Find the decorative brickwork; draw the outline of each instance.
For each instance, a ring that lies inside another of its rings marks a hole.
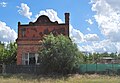
[[[19,21],[18,24],[18,37],[16,41],[17,41],[18,48],[17,51],[17,64],[20,65],[22,64],[22,55],[28,53],[37,53],[40,48],[42,40],[44,35],[49,35],[47,34],[53,33],[55,35],[64,34],[62,35],[69,36],[69,13],[65,13],[65,23],[60,24],[56,21],[54,22],[50,21],[50,20],[47,16],[43,15],[39,17],[36,21],[37,22],[29,22],[29,24],[24,24],[22,25]],[[29,60],[29,57],[28,58]],[[29,65],[29,62],[28,63]]]

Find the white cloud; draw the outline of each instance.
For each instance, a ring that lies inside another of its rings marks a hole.
[[[87,22],[91,25],[93,24],[93,21],[90,19],[86,19],[88,20],[84,20]]]
[[[96,34],[86,34],[84,37],[85,40],[88,41],[99,41],[99,36]]]
[[[58,23],[63,23],[63,21],[58,17],[57,12],[52,9],[46,9],[45,11],[43,10],[38,13],[33,20],[34,21],[36,21],[39,16],[44,15],[48,16],[49,17],[51,21],[56,22],[54,21],[58,21]]]
[[[100,41],[94,42],[88,44],[88,42],[86,42],[86,45],[82,45],[80,49],[84,51],[91,52],[101,52],[99,53],[103,52],[101,53],[106,52],[115,52],[113,53],[118,52],[120,52],[120,47],[118,50],[118,48],[120,45],[120,43],[112,42],[108,40],[104,40]],[[117,44],[117,45],[116,46],[116,44]]]
[[[94,16],[94,17],[96,21],[97,22],[102,34],[107,38],[114,42],[120,42],[120,37],[119,39],[120,33],[120,6],[117,4],[120,4],[120,1],[118,0],[114,0],[116,1],[112,0],[92,0],[92,11],[95,11],[96,13]],[[115,5],[116,3],[116,7]]]
[[[101,41],[89,41],[90,38],[92,38],[92,36],[88,34],[83,37],[89,38],[85,40],[87,40],[87,41],[82,43],[81,45],[80,43],[79,49],[83,51],[94,52],[119,52],[120,54],[120,40],[119,36],[120,32],[120,4],[119,6],[120,2],[119,0],[91,0],[92,6],[92,11],[96,12],[96,14],[94,16],[95,19],[98,24],[98,27],[103,35],[107,38]]]
[[[92,30],[88,27],[87,30],[90,31]]]
[[[31,19],[32,13],[31,11],[30,13],[30,9],[27,4],[23,3],[22,2],[20,7],[18,6],[16,7],[20,9],[18,10],[19,14],[24,16],[28,18],[29,19]]]
[[[72,25],[70,25],[69,29],[70,27],[69,34],[70,32],[70,37],[74,43],[80,43],[84,42],[84,35],[81,31],[80,33],[80,30],[78,30],[72,27]]]
[[[88,39],[86,42],[85,41],[83,45],[82,43],[80,47],[79,45],[80,49],[80,50],[92,52],[118,52],[120,53],[120,27],[120,1],[118,0],[91,0],[92,7],[92,11],[96,12],[96,14],[94,16],[95,19],[98,24],[98,27],[103,35],[107,38],[101,41],[97,41],[89,42],[89,41]],[[85,35],[84,37],[86,36],[87,39],[87,36],[89,40],[90,37],[90,35],[86,35],[88,36]]]
[[[94,43],[93,45],[96,52],[116,52],[117,50],[115,43],[112,42],[108,40],[104,40],[97,43]]]
[[[16,37],[17,39],[17,34],[14,30],[7,26],[5,22],[0,21],[0,41],[5,42],[15,41]]]
[[[105,1],[115,9],[118,10],[120,10],[120,0],[107,0]]]
[[[5,2],[1,2],[0,5],[2,7],[6,7],[7,5],[7,3]]]

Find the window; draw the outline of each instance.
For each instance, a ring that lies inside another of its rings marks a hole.
[[[22,64],[25,65],[29,65],[29,58],[28,53],[24,53],[22,56]]]
[[[22,37],[26,37],[25,36],[26,29],[24,28],[21,29]]]
[[[29,53],[29,64],[32,65],[36,63],[35,57],[35,53]]]
[[[23,53],[22,58],[22,64],[25,65],[36,65],[34,64],[38,65],[39,63],[38,62],[38,58],[39,54],[35,53]]]

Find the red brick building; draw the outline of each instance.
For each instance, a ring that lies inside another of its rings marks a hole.
[[[18,48],[17,49],[17,64],[20,65],[26,65],[35,64],[39,64],[38,61],[38,49],[40,49],[41,44],[43,36],[52,33],[56,35],[57,34],[62,34],[68,36],[69,36],[69,13],[65,13],[65,23],[59,24],[56,20],[55,22],[51,22],[49,18],[47,16],[43,15],[39,17],[36,21],[37,22],[29,22],[29,24],[20,24],[22,23],[18,22],[18,37],[16,41],[17,41]]]

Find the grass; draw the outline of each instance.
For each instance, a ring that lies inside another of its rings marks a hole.
[[[65,76],[47,76],[49,75],[45,76],[40,76],[30,75],[22,74],[14,75],[10,75],[6,74],[8,75],[0,75],[0,83],[120,83],[120,76],[115,76],[99,75],[95,75],[97,74],[91,75],[86,75],[88,74],[84,75],[79,75],[77,74]]]

